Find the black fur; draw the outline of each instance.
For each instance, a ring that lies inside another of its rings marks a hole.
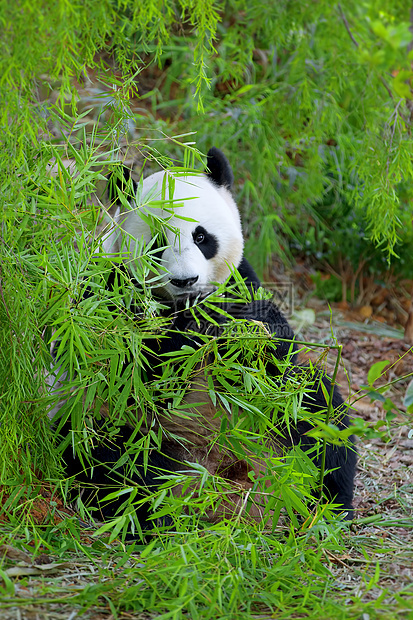
[[[115,515],[125,501],[126,496],[122,495],[108,503],[102,502],[109,493],[119,490],[124,485],[132,486],[139,484],[149,492],[155,491],[159,483],[156,477],[177,469],[177,465],[172,453],[168,455],[168,446],[162,446],[162,453],[151,451],[148,458],[148,462],[144,465],[142,452],[138,454],[136,460],[136,469],[141,475],[130,472],[130,468],[124,465],[114,469],[116,463],[124,456],[128,444],[132,443],[135,432],[127,426],[122,426],[115,437],[111,438],[107,437],[93,448],[91,462],[86,468],[82,466],[77,456],[74,456],[72,446],[67,447],[63,454],[66,466],[65,470],[68,477],[75,477],[83,504],[98,509],[92,514],[99,520],[105,520]],[[143,530],[153,526],[154,522],[149,520],[150,515],[149,504],[145,503],[134,507],[136,515]],[[70,432],[70,423],[66,422],[61,431],[62,436]],[[167,517],[160,525],[171,525],[172,521]]]
[[[207,231],[201,226],[197,226],[192,234],[194,242],[199,248],[202,253],[207,260],[211,259],[217,255],[219,248],[219,244],[216,236],[212,234]],[[203,239],[202,241],[198,241],[202,235]]]
[[[231,190],[234,179],[232,169],[226,157],[220,150],[213,146],[207,153],[207,168],[206,173],[209,179],[218,186],[221,186]]]
[[[252,289],[256,290],[262,285],[256,273],[245,257],[243,257],[239,266],[238,265],[238,270],[248,285],[252,285]]]

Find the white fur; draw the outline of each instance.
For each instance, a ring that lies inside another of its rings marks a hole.
[[[179,235],[165,227],[169,247],[163,252],[162,259],[163,273],[159,284],[160,292],[171,298],[200,292],[214,282],[223,283],[230,273],[231,267],[238,267],[242,258],[243,248],[243,240],[239,211],[229,191],[212,183],[205,174],[185,176],[177,176],[169,172],[158,172],[143,180],[142,193],[139,203],[132,203],[130,210],[119,209],[114,219],[116,224],[102,242],[106,253],[122,253],[125,264],[131,266],[135,257],[139,255],[138,243],[147,243],[153,238],[149,225],[140,217],[140,213],[153,215],[166,221],[168,226],[179,230]],[[218,239],[218,253],[214,258],[207,260],[194,242],[192,234],[195,229],[199,225]],[[176,279],[184,279],[198,277],[197,283],[182,289],[173,285],[169,280]],[[162,206],[155,203],[165,198],[168,202]],[[190,221],[182,220],[180,216],[194,220]],[[125,234],[119,235],[119,225]]]

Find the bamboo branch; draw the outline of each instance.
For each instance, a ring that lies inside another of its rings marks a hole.
[[[354,45],[358,48],[359,44],[352,34],[348,21],[344,13],[340,3],[338,3],[338,7],[344,24],[347,31]],[[382,83],[386,89],[390,97],[393,99],[393,95],[391,89],[387,83],[383,76],[379,76]]]
[[[338,7],[343,21],[346,29],[354,45],[358,48],[359,44],[354,37],[352,33],[348,22],[340,3],[338,3]]]
[[[337,345],[337,356],[334,371],[331,380],[331,388],[329,396],[327,411],[325,420],[325,424],[328,425],[330,421],[332,411],[332,407],[334,390],[337,380],[337,376],[342,353],[342,345]],[[320,480],[319,482],[320,496],[322,495],[324,480],[326,455],[327,441],[324,436],[323,441],[322,454],[320,470]]]

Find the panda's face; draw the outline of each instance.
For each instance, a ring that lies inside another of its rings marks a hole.
[[[157,287],[158,294],[172,299],[191,296],[204,292],[213,283],[223,283],[229,275],[231,267],[238,267],[242,259],[243,241],[240,219],[237,207],[228,189],[213,182],[204,174],[182,177],[171,177],[171,173],[161,172],[152,175],[143,181],[142,198],[139,205],[132,204],[130,210],[119,212],[116,218],[126,233],[127,254],[125,262],[130,265],[132,257],[136,255],[136,245],[141,242],[149,243],[154,237],[154,227],[150,225],[148,214],[165,222],[163,229],[164,239],[158,234],[156,246],[169,246],[158,254],[164,271]],[[109,247],[105,241],[105,250],[110,251],[121,251],[119,237]],[[169,201],[159,206],[162,193]]]

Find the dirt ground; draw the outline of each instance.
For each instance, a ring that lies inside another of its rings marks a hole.
[[[359,456],[354,503],[357,519],[366,520],[371,517],[372,522],[352,526],[354,546],[344,558],[333,558],[337,578],[343,586],[353,588],[354,573],[350,568],[366,561],[357,550],[359,542],[370,548],[377,560],[381,571],[380,586],[396,590],[413,583],[413,426],[412,414],[407,414],[403,402],[407,388],[413,377],[400,379],[413,371],[413,348],[403,341],[403,330],[398,326],[390,326],[379,320],[361,320],[356,312],[347,310],[341,312],[334,309],[333,331],[338,343],[343,344],[342,357],[338,378],[341,391],[353,404],[353,416],[362,418],[373,426],[379,422],[389,420],[387,438],[357,439]],[[360,398],[366,391],[361,388],[368,385],[368,372],[373,363],[389,360],[384,372],[374,385],[375,388],[390,382],[395,382],[385,394],[389,400],[384,402],[373,401],[368,397]],[[315,323],[303,329],[302,335],[307,340],[328,342],[331,336],[330,314],[324,311],[318,314]],[[327,367],[330,374],[334,367],[335,355],[329,355]],[[374,524],[374,515],[380,516],[386,525]],[[309,355],[314,361],[319,354],[313,351]],[[390,399],[395,406],[388,413]],[[387,551],[377,551],[381,544]]]

